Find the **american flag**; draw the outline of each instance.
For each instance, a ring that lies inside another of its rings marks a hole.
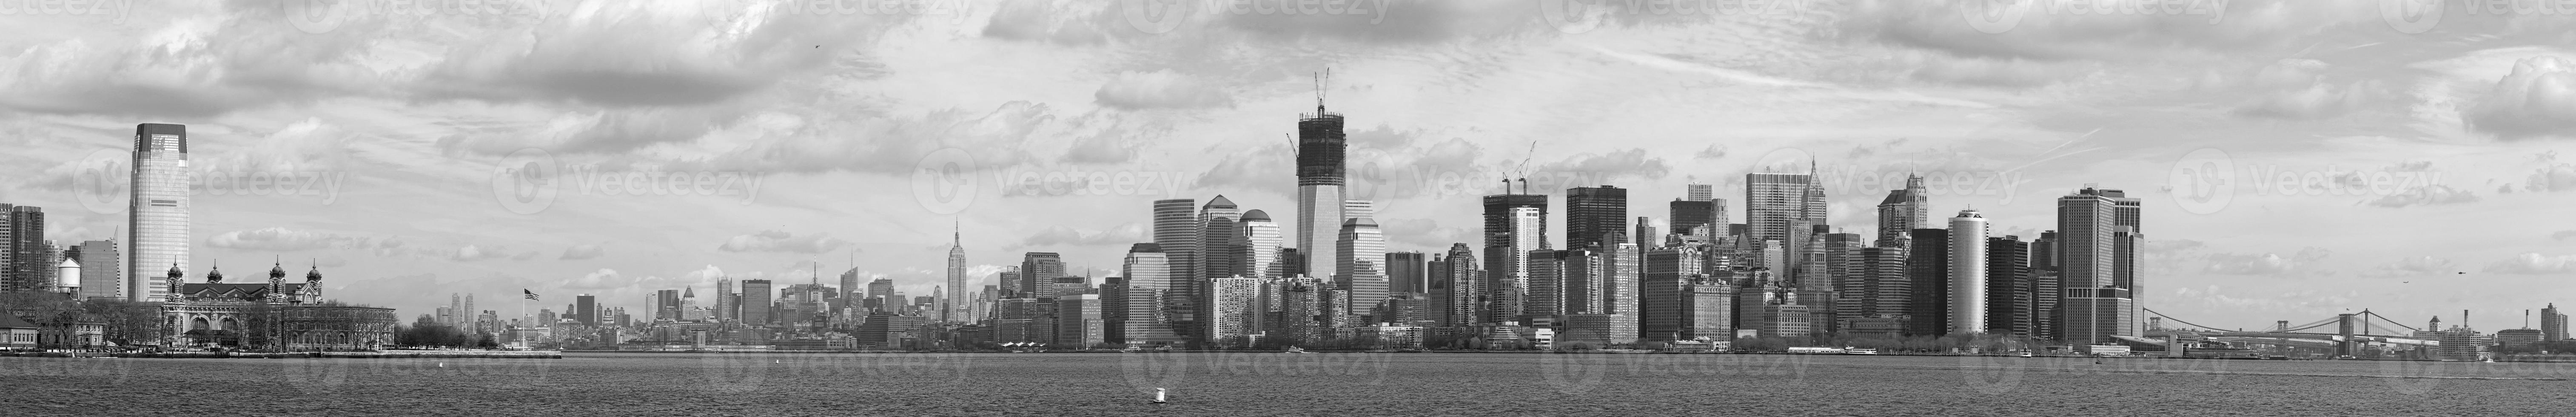
[[[523,289],[523,297],[528,300],[541,300],[540,296],[526,289]]]

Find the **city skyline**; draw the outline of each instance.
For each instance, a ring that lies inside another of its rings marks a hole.
[[[1283,137],[1315,99],[1310,73],[1333,67],[1331,110],[1348,115],[1352,196],[1369,193],[1389,251],[1438,252],[1456,242],[1482,248],[1478,197],[1497,193],[1493,179],[1531,176],[1530,192],[1555,196],[1545,245],[1565,240],[1563,189],[1607,185],[1633,190],[1627,213],[1658,218],[1687,182],[1718,182],[1717,198],[1736,196],[1739,176],[1786,158],[1824,166],[1832,225],[1876,237],[1874,207],[1892,186],[1858,181],[1917,173],[1969,175],[1971,193],[1996,183],[1996,195],[1931,195],[1927,212],[1979,209],[2001,234],[2032,238],[2054,225],[2054,199],[2093,182],[2151,198],[2144,209],[2156,225],[2143,270],[2157,298],[2246,327],[2367,307],[2397,317],[2438,315],[2467,306],[2538,306],[2562,295],[2477,290],[2547,283],[2574,268],[2546,209],[2572,202],[2562,141],[2476,108],[2411,118],[2403,106],[2453,98],[2478,105],[2517,71],[2559,71],[2542,57],[2576,54],[2502,39],[2453,46],[2371,32],[2368,39],[2302,51],[2329,36],[2227,47],[2194,42],[2149,54],[2219,51],[2184,63],[2112,69],[2125,60],[2095,55],[2039,63],[1956,56],[1973,37],[1945,33],[1847,35],[1950,72],[1861,79],[1802,70],[1784,58],[1717,66],[1737,53],[1682,44],[1685,38],[1721,35],[1708,28],[1603,27],[1582,37],[1545,27],[1334,38],[1314,26],[1279,29],[1349,45],[1348,52],[1299,54],[1234,63],[1259,70],[1232,73],[1205,62],[1089,63],[1071,73],[980,88],[972,76],[894,67],[879,79],[839,80],[830,69],[875,52],[906,59],[989,58],[997,80],[1019,63],[1099,57],[1079,35],[1000,33],[931,40],[960,53],[822,40],[857,31],[846,24],[787,22],[810,32],[778,41],[725,38],[705,42],[775,51],[781,58],[669,75],[698,81],[740,72],[885,90],[885,98],[796,96],[789,87],[711,83],[709,96],[636,97],[595,90],[455,91],[397,81],[379,89],[327,90],[308,100],[206,93],[196,106],[8,103],[8,111],[37,115],[0,126],[27,149],[1,158],[45,175],[0,186],[0,202],[46,208],[48,238],[65,243],[122,237],[125,201],[79,193],[93,152],[130,148],[136,122],[188,124],[193,170],[344,178],[319,195],[195,195],[186,271],[228,258],[249,265],[278,254],[326,263],[334,296],[423,313],[441,301],[408,296],[468,289],[489,299],[526,288],[554,297],[585,293],[629,303],[654,290],[712,286],[718,278],[796,281],[857,266],[863,279],[891,278],[904,294],[926,295],[945,278],[944,251],[963,241],[970,287],[980,287],[1026,252],[1062,252],[1067,272],[1116,271],[1129,244],[1148,241],[1150,200],[1226,198],[1298,222]],[[768,179],[758,197],[584,194],[569,180],[551,205],[523,215],[492,195],[493,170],[520,148],[541,148],[561,166],[597,163],[607,172],[636,172],[632,162],[700,172],[758,171]],[[462,41],[502,36],[489,31],[442,35],[350,29],[318,33],[270,23],[226,29],[181,25],[169,29],[196,36],[151,37],[134,30],[12,37],[10,47],[55,48],[74,38],[110,48],[60,55],[70,72],[114,68],[103,61],[157,49],[240,72],[245,40],[280,30],[302,39]],[[2204,147],[2227,153],[2234,178],[2249,184],[2263,171],[2445,176],[2437,185],[2351,195],[2280,195],[2279,187],[2242,185],[2216,209],[2176,194],[2171,173]],[[1165,195],[1023,195],[1003,186],[1005,174],[1094,173],[1166,178]],[[972,155],[976,198],[961,206],[917,198],[914,168],[950,146]],[[1519,50],[1565,62],[1526,69],[1464,63],[1410,64],[1383,56],[1457,42],[1472,56],[1509,60]],[[1588,92],[1542,106],[1503,99],[1527,90],[1439,82],[1456,72],[1517,84],[1563,82]],[[550,20],[535,29],[601,50],[632,49],[594,21]],[[13,94],[65,98],[85,79],[65,73],[14,73]],[[432,63],[373,62],[405,68],[441,68],[445,77],[495,77],[463,50],[429,50]],[[2141,84],[2164,73],[2208,75],[2210,88],[2107,86],[2044,73],[2051,68]],[[1109,49],[1184,50],[1194,43],[1109,28]],[[1998,54],[2036,57],[2056,45],[2033,39],[2058,29],[2031,26]],[[2028,91],[2153,96],[2157,105],[2021,96]],[[428,48],[391,41],[364,47],[297,45],[354,67],[362,48]],[[1280,52],[1291,48],[1259,31],[1219,28],[1224,40]],[[755,151],[875,155],[837,164],[794,158],[767,163]],[[2395,84],[2449,87],[2430,96],[2348,94]],[[1916,26],[1945,10],[1900,10],[1862,17]],[[2423,240],[2362,239],[2373,224],[2399,224]],[[507,56],[502,64],[576,72],[585,64]],[[924,20],[892,26],[903,34],[949,33],[957,23]],[[233,92],[231,81],[180,79],[159,87]],[[876,132],[895,140],[825,141],[831,131]],[[203,14],[256,23],[280,16],[212,9]],[[12,30],[35,34],[78,22],[46,19]],[[2160,114],[2169,128],[2119,120],[2125,114]],[[2345,92],[2351,100],[2299,100],[2306,91]],[[807,112],[881,108],[847,119]],[[1737,40],[1797,44],[1796,38],[1757,34]],[[141,248],[121,241],[132,263],[151,265]],[[811,266],[856,251],[854,265]],[[1482,22],[1473,15],[1428,12],[1432,18]],[[1863,63],[1823,60],[1829,68],[1869,70]],[[2046,110],[2070,102],[2100,107],[2080,112]],[[789,40],[821,57],[785,55]],[[611,7],[607,12],[650,16],[662,11]],[[693,22],[672,32],[721,32]],[[418,114],[389,115],[422,97]],[[676,128],[648,122],[663,116],[684,120]],[[349,80],[305,73],[322,86]],[[1903,44],[1901,35],[1952,41]],[[2497,219],[2543,228],[2501,229]],[[490,119],[478,128],[434,127]],[[126,274],[151,286],[156,274]]]

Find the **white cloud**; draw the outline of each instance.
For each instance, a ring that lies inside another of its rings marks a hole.
[[[276,227],[266,228],[225,232],[207,239],[207,244],[214,247],[261,251],[300,251],[338,248],[342,249],[368,246],[369,238]]]
[[[600,245],[594,244],[584,244],[582,245],[575,245],[565,249],[558,259],[563,260],[584,260],[597,258],[605,254],[604,248]]]
[[[2498,80],[2486,95],[2462,111],[2462,117],[2471,128],[2509,139],[2540,137],[2576,137],[2576,61],[2554,56],[2540,56],[2522,59],[2515,63],[2511,73]]]
[[[2517,274],[2565,274],[2576,273],[2576,255],[2544,255],[2537,253],[2524,253],[2508,259],[2496,261],[2487,265],[2483,271],[2490,273]]]
[[[2207,265],[2204,270],[2211,273],[2233,275],[2266,275],[2289,274],[2298,271],[2306,265],[2323,259],[2331,255],[2331,251],[2317,247],[2306,247],[2293,254],[2286,256],[2275,253],[2247,254],[2233,254],[2225,253],[2211,254]]]
[[[800,236],[781,230],[766,230],[761,232],[735,236],[720,245],[719,249],[728,252],[776,252],[813,254],[831,251],[851,244],[851,242],[831,237],[826,233],[817,233]]]

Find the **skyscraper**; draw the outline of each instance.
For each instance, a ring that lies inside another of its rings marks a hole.
[[[1692,183],[1686,185],[1686,195],[1683,201],[1708,201],[1714,199],[1716,195],[1714,186],[1709,184]]]
[[[1045,252],[1029,252],[1024,254],[1024,259],[1021,265],[1018,291],[1026,297],[1035,298],[1051,297],[1052,282],[1064,276],[1064,268],[1060,254]],[[1194,240],[1189,245],[1195,246]]]
[[[1353,217],[1345,221],[1336,243],[1336,257],[1339,261],[1334,278],[1337,286],[1350,298],[1342,300],[1343,314],[1363,314],[1389,295],[1389,282],[1381,263],[1386,260],[1384,236],[1373,219],[1366,217]]]
[[[1947,229],[1914,229],[1909,236],[1911,243],[1905,250],[1907,254],[1905,259],[1908,293],[1905,313],[1908,317],[1903,333],[1910,336],[1938,336],[1946,334],[1950,321],[1950,260],[1950,241]]]
[[[2553,303],[2549,303],[2541,312],[2541,329],[2544,342],[2557,342],[2567,339],[2568,335],[2567,315],[2559,312],[2555,307]]]
[[[1746,238],[1753,247],[1765,247],[1766,242],[1779,242],[1785,249],[1782,255],[1794,257],[1799,254],[1814,226],[1824,224],[1826,215],[1821,187],[1811,174],[1761,173],[1747,173],[1745,202],[1746,218],[1749,231]],[[1762,258],[1762,264],[1772,266],[1775,274],[1789,274],[1794,273],[1781,268],[1798,265],[1797,259],[1778,259]],[[1798,277],[1786,277],[1794,282]]]
[[[1153,202],[1152,223],[1152,240],[1166,255],[1170,270],[1177,277],[1197,278],[1201,276],[1199,270],[1199,251],[1202,245],[1199,207],[1194,199],[1159,199]],[[1033,292],[1027,292],[1025,297],[1035,297]],[[1023,276],[1028,272],[1024,264]],[[1005,286],[1014,286],[1011,282]]]
[[[1455,243],[1450,250],[1427,264],[1429,293],[1435,303],[1432,314],[1442,327],[1462,327],[1482,323],[1485,293],[1482,289],[1487,282],[1483,275],[1482,264],[1478,262],[1474,251],[1465,243]]]
[[[1703,200],[1675,200],[1669,203],[1669,211],[1667,223],[1671,229],[1667,233],[1680,234],[1691,234],[1703,227],[1718,223],[1715,202]],[[1723,224],[1707,231],[1710,236],[1724,236]]]
[[[719,321],[726,321],[739,320],[738,313],[739,308],[735,301],[737,297],[733,287],[733,280],[726,278],[720,278],[716,285],[716,309],[714,314]],[[553,324],[552,320],[540,320],[548,324]]]
[[[1625,241],[1625,236],[1629,234],[1627,210],[1627,190],[1607,185],[1596,187],[1579,187],[1566,189],[1566,225],[1565,248],[1578,249],[1594,246],[1605,246]]]
[[[0,204],[0,291],[14,292],[33,291],[48,291],[57,286],[51,279],[58,261],[49,255],[50,243],[45,236],[45,216],[40,207]]]
[[[774,318],[771,313],[774,306],[774,298],[778,294],[773,288],[771,280],[741,280],[742,290],[742,301],[741,315],[743,323],[753,325],[765,325],[774,323]],[[584,303],[588,302],[588,298],[584,295]]]
[[[967,285],[967,260],[962,245],[962,230],[952,230],[952,247],[948,250],[947,262],[945,296],[939,298],[941,316],[939,321],[949,323],[968,323],[972,321],[965,314],[962,302],[955,297],[969,292]],[[845,277],[844,281],[855,281]]]
[[[125,298],[133,284],[125,280],[121,273],[122,260],[118,242],[114,240],[90,240],[83,242],[76,247],[78,253],[77,260],[84,267],[78,280],[82,285],[81,296],[86,297],[98,297]]]
[[[2108,343],[2114,335],[2136,336],[2135,259],[2139,200],[2125,197],[2123,190],[2088,187],[2058,199],[2058,246],[2051,260],[2059,265],[2062,296],[2058,302],[2056,330],[2061,340],[2070,343]]]
[[[2034,277],[2029,266],[2029,243],[2020,240],[2017,235],[1987,238],[1986,275],[1987,332],[2017,335],[2034,335],[2033,314],[2035,307],[2032,282]]]
[[[1989,222],[1974,210],[1964,210],[1949,220],[1949,313],[1947,329],[1949,334],[1973,334],[1986,332],[1987,295],[1987,242]]]
[[[597,326],[605,322],[599,311],[595,296],[588,294],[581,294],[576,297],[574,310],[569,313],[574,314],[575,320],[585,325]],[[457,303],[452,294],[451,304]]]
[[[173,264],[182,270],[190,270],[190,183],[187,136],[183,125],[149,123],[137,125],[130,188],[128,236],[125,242],[130,247],[125,276],[146,277],[166,269],[165,264]],[[144,285],[135,286],[128,294],[130,301],[159,300],[167,289],[166,282],[144,279]]]
[[[1207,329],[1199,335],[1207,342],[1228,345],[1240,344],[1244,335],[1261,330],[1255,326],[1260,322],[1258,305],[1261,297],[1261,280],[1247,277],[1229,277],[1207,280],[1203,285],[1208,302],[1205,309],[1209,312],[1202,321]]]
[[[1429,259],[1429,255],[1422,252],[1386,252],[1382,268],[1389,282],[1389,292],[1394,294],[1413,293],[1429,293],[1426,264]]]
[[[1222,195],[1217,195],[1201,207],[1195,218],[1196,235],[1200,243],[1196,251],[1197,261],[1194,267],[1197,273],[1187,279],[1227,277],[1240,274],[1247,275],[1238,270],[1237,255],[1230,246],[1241,232],[1240,228],[1243,212],[1236,204]]]
[[[1878,206],[1878,236],[1874,246],[1904,248],[1912,229],[1928,227],[1928,197],[1922,177],[1909,175],[1904,189],[1890,190],[1888,195]]]
[[[1238,265],[1235,269],[1241,276],[1256,278],[1284,278],[1288,260],[1282,259],[1281,250],[1285,240],[1279,225],[1264,211],[1256,209],[1245,212],[1238,224],[1239,229],[1230,248]]]
[[[1526,299],[1532,290],[1529,268],[1531,253],[1550,249],[1545,235],[1547,216],[1548,196],[1532,194],[1499,194],[1483,196],[1485,269],[1488,282],[1485,289],[1490,306],[1484,309],[1489,315],[1483,322],[1511,321],[1524,314]]]
[[[1344,221],[1346,136],[1344,130],[1345,116],[1325,110],[1320,92],[1315,113],[1302,115],[1298,123],[1297,168],[1298,181],[1296,239],[1305,259],[1304,268],[1310,274],[1336,270],[1340,262],[1333,248],[1337,239],[1337,233]]]

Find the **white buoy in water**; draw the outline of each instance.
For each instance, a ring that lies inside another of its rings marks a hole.
[[[1150,401],[1153,403],[1166,403],[1166,388],[1156,388],[1154,398]]]
[[[775,360],[774,358],[773,363],[775,364],[782,363],[781,360]]]
[[[443,362],[439,362],[438,364],[437,362],[437,367],[442,368],[444,368],[444,364]]]

